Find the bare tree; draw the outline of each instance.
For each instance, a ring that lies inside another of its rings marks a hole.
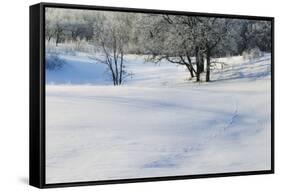
[[[130,34],[131,24],[129,14],[115,13],[115,14],[97,15],[99,17],[98,21],[95,25],[94,38],[95,45],[97,46],[97,50],[91,58],[107,66],[110,72],[113,84],[116,85],[121,85],[126,77],[129,76],[125,70],[124,59],[125,52],[126,53],[130,38]]]

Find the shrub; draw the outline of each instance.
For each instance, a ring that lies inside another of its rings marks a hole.
[[[242,55],[244,60],[249,59],[247,60],[255,59],[259,58],[263,56],[263,52],[261,51],[260,50],[258,47],[255,48],[247,50],[244,51]]]
[[[62,68],[65,63],[65,60],[59,57],[58,53],[48,53],[46,56],[46,69],[51,70],[58,70]]]

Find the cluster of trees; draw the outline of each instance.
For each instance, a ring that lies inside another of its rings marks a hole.
[[[63,43],[67,41],[71,40],[75,41],[79,39],[84,39],[89,40],[93,38],[93,24],[96,19],[96,13],[87,11],[86,12],[69,9],[64,9],[46,8],[45,31],[45,37],[48,42],[52,40],[55,42],[56,46],[60,43]]]
[[[204,71],[206,75],[205,81],[210,81],[210,77],[212,58],[241,54],[245,51],[259,47],[258,48],[262,51],[271,51],[271,29],[270,22],[236,19],[232,19],[207,17],[172,15],[151,15],[148,19],[144,19],[143,22],[147,25],[151,25],[148,31],[144,30],[146,34],[144,42],[150,42],[145,44],[147,45],[146,50],[149,50],[150,58],[152,60],[158,62],[164,59],[172,63],[178,64],[186,66],[187,70],[190,74],[191,77],[196,77],[196,82],[201,80],[200,76]]]
[[[206,76],[205,81],[211,81],[211,66],[214,61],[212,58],[234,55],[240,55],[244,52],[255,48],[267,52],[271,52],[271,23],[266,21],[262,21],[242,19],[235,19],[193,16],[131,13],[95,11],[56,9],[46,9],[46,41],[52,41],[57,45],[69,41],[77,41],[80,39],[84,39],[95,46],[97,50],[93,54],[92,58],[108,66],[112,79],[114,85],[120,85],[127,75],[125,70],[124,57],[127,54],[135,54],[146,55],[149,60],[157,63],[163,60],[176,64],[185,66],[191,78],[196,78],[196,81],[201,81],[203,72]]]

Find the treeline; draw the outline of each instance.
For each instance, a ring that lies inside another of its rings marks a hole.
[[[80,41],[82,39],[92,44],[96,47],[96,51],[93,55],[92,58],[108,66],[114,85],[121,85],[126,75],[124,60],[125,54],[134,54],[147,55],[147,59],[154,62],[159,62],[163,60],[176,64],[184,65],[192,78],[196,78],[196,81],[201,81],[202,73],[206,75],[205,79],[207,82],[211,80],[210,75],[211,72],[212,58],[236,55],[240,55],[244,52],[253,49],[258,49],[264,52],[271,52],[271,23],[267,21],[263,21],[240,19],[227,19],[223,18],[171,15],[149,14],[112,12],[83,10],[59,9],[46,9],[46,41],[52,42],[57,46],[61,43]]]

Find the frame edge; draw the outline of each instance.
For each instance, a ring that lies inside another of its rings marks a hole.
[[[42,149],[41,145],[42,141],[40,119],[41,112],[40,107],[40,71],[41,55],[40,57],[41,46],[40,39],[42,35],[41,34],[40,25],[41,27],[41,4],[36,4],[29,7],[29,63],[30,67],[29,72],[30,72],[29,77],[29,185],[34,186],[38,188],[43,188],[42,179],[42,170],[41,155]]]
[[[145,9],[137,8],[107,7],[105,6],[83,5],[50,3],[42,2],[41,3],[30,6],[30,84],[30,158],[29,162],[30,168],[30,180],[29,184],[38,188],[52,188],[76,186],[104,185],[109,184],[137,183],[141,182],[156,181],[166,181],[190,179],[205,178],[213,178],[234,176],[257,175],[274,174],[274,96],[274,17],[268,17],[241,15],[237,15],[210,13],[202,13],[179,11]],[[161,13],[166,12],[170,14],[184,14],[209,16],[247,19],[272,21],[272,51],[271,88],[271,120],[271,131],[272,134],[271,139],[271,169],[267,170],[247,172],[236,172],[212,174],[175,176],[142,178],[136,179],[126,179],[99,181],[73,182],[47,184],[45,181],[45,168],[44,166],[45,158],[43,150],[45,146],[43,137],[44,135],[44,130],[41,118],[43,106],[42,105],[42,97],[45,93],[42,86],[42,71],[44,68],[44,58],[42,53],[43,47],[41,40],[44,39],[43,32],[44,34],[43,19],[42,15],[45,7],[89,9],[130,12],[155,13]]]

